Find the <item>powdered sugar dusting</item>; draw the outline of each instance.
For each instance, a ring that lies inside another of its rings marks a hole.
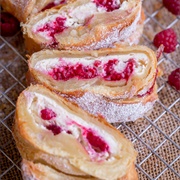
[[[148,112],[152,108],[155,101],[153,102],[149,102],[145,104],[141,103],[143,102],[129,104],[125,104],[109,102],[101,96],[99,95],[95,95],[91,93],[87,92],[82,97],[78,98],[72,97],[68,97],[69,100],[74,102],[78,104],[81,108],[87,111],[91,114],[96,115],[100,115],[104,117],[109,123],[122,122],[134,121],[138,119],[143,117],[144,114]]]
[[[106,37],[104,34],[104,39],[102,36],[102,39],[100,41],[93,43],[89,45],[85,45],[82,47],[80,47],[72,46],[71,49],[83,50],[87,50],[105,48],[109,48],[113,47],[115,43],[122,44],[127,44],[131,45],[136,44],[139,42],[139,39],[141,35],[143,27],[141,24],[138,24],[140,20],[141,16],[141,7],[135,19],[131,25],[127,26],[127,27],[122,29],[122,25],[120,23],[119,26],[113,28],[111,32],[107,32]],[[136,32],[136,37],[133,36],[134,32]],[[135,31],[138,30],[139,32],[139,34]]]

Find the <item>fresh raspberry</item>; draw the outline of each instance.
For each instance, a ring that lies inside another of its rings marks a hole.
[[[172,71],[168,78],[168,83],[172,86],[176,88],[178,90],[180,90],[180,68],[175,69],[177,70]]]
[[[170,28],[165,30],[164,30],[155,35],[153,42],[156,47],[159,48],[160,45],[164,45],[164,52],[169,53],[173,52],[174,51],[175,51],[177,43],[177,36],[175,32],[172,28]]]
[[[12,36],[16,34],[20,28],[20,26],[19,22],[15,17],[10,14],[6,12],[2,12],[0,18],[0,28],[1,30],[0,34],[3,36]]]
[[[168,10],[169,11],[175,15],[180,15],[180,0],[163,0],[163,4]]]
[[[87,133],[86,136],[87,139],[90,144],[95,151],[101,153],[99,152],[109,151],[109,147],[107,143],[100,137],[96,135],[91,131],[90,130],[85,133]]]
[[[62,131],[61,127],[54,124],[49,124],[51,125],[46,126],[47,129],[53,132],[54,135],[57,135],[61,133]]]
[[[41,118],[45,120],[50,120],[55,117],[56,117],[56,113],[50,109],[46,108],[44,109],[42,109],[40,113],[41,113]]]

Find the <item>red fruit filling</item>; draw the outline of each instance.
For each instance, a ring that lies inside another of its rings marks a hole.
[[[41,118],[44,120],[50,120],[55,117],[56,117],[56,113],[50,109],[46,108],[44,109],[42,109],[40,113],[41,113]]]
[[[57,135],[61,133],[62,131],[61,127],[54,124],[49,124],[51,125],[46,126],[47,129],[53,132],[54,135]]]
[[[124,79],[127,81],[133,72],[134,68],[134,60],[132,59],[129,60],[123,72],[119,73],[115,71],[115,67],[118,62],[117,58],[112,60],[110,60],[106,63],[102,66],[101,63],[100,61],[95,61],[91,66],[89,65],[85,66],[79,63],[78,63],[74,65],[70,64],[66,64],[62,66],[56,67],[58,68],[53,68],[48,74],[55,80],[62,80],[66,81],[72,78],[76,77],[79,79],[90,79],[99,76],[103,77],[105,80],[110,81],[117,81],[123,79]],[[98,72],[98,70],[100,67],[101,65],[102,67],[100,68],[103,68],[104,72]]]
[[[6,12],[2,12],[0,16],[0,30],[1,28],[0,34],[3,36],[12,36],[16,34],[20,29],[20,25],[18,20],[13,16],[10,14]]]
[[[84,141],[88,141],[88,142],[91,147],[96,153],[107,152],[109,151],[109,147],[107,143],[99,136],[94,133],[91,129],[88,129],[80,125],[75,122],[73,122],[69,124],[67,122],[67,126],[73,124],[74,124],[80,128],[82,134],[80,134],[84,140]],[[54,124],[51,124],[44,126],[49,130],[55,135],[57,135],[61,133],[62,132],[64,132],[68,134],[72,135],[72,131],[67,129],[69,128],[67,127],[62,127],[58,125]],[[46,120],[47,120],[51,119],[52,115],[54,117],[56,116],[54,112],[52,110],[45,108],[47,109],[44,109],[40,112],[44,112],[41,114],[41,118],[43,113],[43,115],[45,115]],[[87,151],[90,151],[88,148]],[[84,144],[85,143],[81,144],[84,145]],[[44,117],[43,118],[44,120]]]
[[[104,79],[110,81],[114,81],[124,79],[125,79],[127,82],[130,76],[133,72],[134,68],[134,60],[132,59],[129,60],[126,66],[126,67],[123,72],[119,73],[115,71],[114,66],[115,65],[119,62],[118,61],[117,59],[112,59],[114,60],[109,60],[108,63],[107,62],[104,66],[104,69],[106,73],[106,76],[105,74]]]
[[[172,86],[176,88],[178,90],[180,90],[180,68],[175,69],[177,70],[172,71],[168,78],[168,83]]]
[[[54,42],[55,43],[56,43],[55,34],[57,34],[63,32],[67,27],[64,26],[66,19],[67,18],[61,17],[57,17],[54,21],[47,23],[42,27],[38,28],[37,31],[38,32],[47,32],[48,36],[52,37]]]
[[[94,1],[98,7],[99,6],[105,8],[107,12],[113,11],[113,10],[121,8],[120,7],[119,3],[118,5],[117,2],[114,0],[94,0]]]
[[[86,137],[88,141],[91,146],[96,152],[100,152],[109,151],[109,147],[106,142],[103,141],[100,137],[96,135],[91,131],[87,131]]]

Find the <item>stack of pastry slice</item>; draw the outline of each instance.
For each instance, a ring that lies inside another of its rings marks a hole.
[[[15,123],[13,131],[17,146],[23,159],[22,165],[23,173],[23,177],[26,179],[36,179],[40,180],[49,179],[61,179],[65,180],[70,179],[102,179],[137,180],[137,174],[134,165],[136,157],[136,153],[130,141],[129,141],[116,129],[100,117],[95,117],[87,113],[65,99],[60,97],[55,93],[44,87],[39,85],[35,85],[29,87],[21,93],[17,101],[17,106],[16,110]]]
[[[130,46],[138,43],[143,30],[144,15],[141,0],[2,0],[1,4],[5,10],[11,13],[21,21],[26,48],[29,54],[27,80],[32,85],[21,93],[17,101],[15,121],[13,132],[19,150],[22,157],[22,172],[24,180],[81,180],[85,179],[98,180],[134,180],[138,179],[134,164],[136,158],[136,154],[131,143],[116,129],[108,123],[134,121],[140,118],[151,109],[157,97],[156,83],[157,71],[157,60],[153,51],[144,46]]]

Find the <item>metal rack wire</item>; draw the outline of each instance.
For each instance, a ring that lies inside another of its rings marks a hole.
[[[180,179],[180,130],[180,94],[167,83],[168,74],[174,69],[180,66],[180,43],[179,43],[176,51],[170,55],[164,54],[158,62],[158,66],[164,70],[164,73],[162,77],[158,78],[158,91],[159,99],[155,104],[154,108],[150,114],[145,116],[143,120],[132,123],[114,124],[117,128],[127,136],[133,143],[135,148],[138,152],[138,157],[136,167],[139,175],[139,179],[151,179],[176,180]],[[12,136],[12,131],[11,131],[15,109],[15,104],[19,93],[26,87],[25,80],[25,72],[27,71],[27,67],[22,35],[20,31],[14,37],[8,38],[0,37],[0,179],[4,180],[21,179],[20,165],[21,159]],[[172,27],[178,34],[178,43],[180,40],[180,17],[175,17],[163,7],[161,1],[151,1],[145,0],[144,3],[146,18],[145,25],[145,29],[141,43],[146,45],[154,49],[152,42],[152,36],[160,30]]]

